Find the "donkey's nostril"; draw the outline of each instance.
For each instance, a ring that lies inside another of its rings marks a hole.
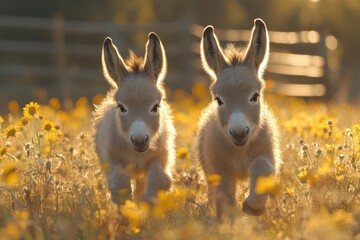
[[[242,146],[246,144],[247,143],[250,132],[250,128],[246,126],[247,127],[237,127],[234,129],[230,128],[229,130],[229,134],[231,135],[233,143],[237,146]]]
[[[246,129],[244,133],[246,136],[249,132],[249,127],[246,127]]]
[[[147,143],[149,139],[149,136],[147,135],[144,136],[146,137],[137,137],[135,136],[134,138],[134,135],[131,135],[131,142],[136,145],[141,145]]]
[[[230,135],[234,137],[234,133],[230,127],[229,131]]]
[[[149,146],[149,135],[131,135],[131,141],[134,149],[138,152],[143,152],[147,150]]]
[[[248,135],[250,131],[249,127],[247,127],[242,131],[238,131],[237,133],[237,131],[230,128],[229,131],[230,135],[234,138],[243,138],[248,136],[246,135]]]
[[[246,138],[248,135],[250,130],[249,127],[246,127],[244,131],[242,132],[240,136],[244,138]]]
[[[134,140],[133,135],[131,135],[131,140],[134,145],[135,143],[135,138]]]

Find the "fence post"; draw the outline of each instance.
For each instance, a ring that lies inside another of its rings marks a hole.
[[[55,63],[57,75],[54,91],[61,91],[61,95],[62,95],[64,100],[70,99],[69,88],[70,90],[70,84],[69,77],[67,73],[67,58],[66,49],[65,36],[64,23],[65,25],[63,14],[59,12],[54,14],[53,23],[53,39]],[[67,107],[72,107],[70,106],[64,106]],[[66,105],[66,100],[65,103]]]
[[[188,22],[184,22],[184,28],[181,32],[180,34],[184,34],[183,38],[184,40],[182,45],[183,49],[182,51],[183,53],[185,64],[185,72],[183,82],[186,84],[182,85],[186,89],[187,89],[191,91],[191,88],[194,82],[194,75],[193,64],[194,62],[192,50],[192,35],[190,31],[191,26],[191,22],[187,21]]]

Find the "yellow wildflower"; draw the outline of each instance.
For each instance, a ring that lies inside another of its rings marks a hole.
[[[186,124],[188,121],[188,117],[185,113],[181,112],[177,112],[174,114],[174,118],[175,122],[183,124]]]
[[[12,100],[8,103],[8,108],[9,112],[13,113],[17,113],[19,110],[19,104],[16,102],[18,101]]]
[[[22,236],[20,225],[15,222],[8,222],[5,227],[1,233],[2,234],[1,239],[21,239],[21,235]]]
[[[341,181],[344,179],[344,175],[340,173],[339,173],[335,175],[336,180],[340,182]]]
[[[304,170],[300,171],[297,175],[298,177],[301,182],[302,183],[306,183],[309,177],[309,172],[307,170]]]
[[[60,101],[56,98],[51,98],[49,101],[49,106],[55,110],[60,110],[61,108],[61,106]]]
[[[315,185],[319,180],[320,178],[321,180],[321,175],[318,173],[314,173],[316,174],[309,174],[309,175],[307,180],[310,185]]]
[[[318,172],[320,175],[324,175],[328,173],[330,169],[330,163],[329,161],[325,161],[319,169]]]
[[[276,180],[274,175],[269,175],[271,176],[262,176],[258,177],[256,182],[255,191],[258,194],[266,194],[264,193],[271,194],[276,194],[278,191],[280,186],[278,182]]]
[[[289,194],[292,195],[295,191],[295,186],[290,186],[292,187],[285,187],[285,191]]]
[[[338,164],[337,168],[338,172],[345,172],[346,171],[346,167],[344,163],[339,163],[341,164]]]
[[[92,98],[92,103],[95,105],[100,105],[104,98],[104,95],[100,94],[96,95]]]
[[[207,178],[208,181],[211,186],[216,186],[220,185],[221,181],[221,176],[217,174],[210,174],[212,175],[208,175]]]
[[[88,104],[88,99],[84,96],[80,97],[76,102],[76,107],[78,107],[87,106]]]
[[[95,210],[94,216],[95,214],[95,218],[101,221],[105,221],[103,220],[106,219],[106,211],[105,209],[101,209],[96,211]]]
[[[48,155],[49,154],[51,149],[50,150],[50,146],[46,145],[47,146],[44,146],[43,150],[43,154],[46,155]]]
[[[71,115],[68,113],[63,111],[59,111],[58,116],[62,122],[64,122],[68,123],[71,119]]]
[[[34,102],[30,102],[30,103],[26,105],[23,109],[23,112],[24,116],[33,117],[38,117],[39,115],[39,109],[40,107],[38,103]]]
[[[147,218],[150,209],[148,204],[140,201],[139,205],[129,200],[127,200],[124,205],[121,206],[120,209],[121,214],[128,219],[132,228],[134,232],[134,233],[138,233],[140,230],[139,228],[142,221],[143,221]]]
[[[7,185],[11,187],[15,186],[18,182],[19,180],[19,176],[17,172],[17,164],[14,162],[7,162],[1,167],[3,171],[0,177],[0,180],[3,182]]]
[[[46,120],[44,121],[42,126],[43,130],[48,131],[48,132],[54,129],[55,128],[54,124],[55,125],[54,123],[48,120]]]
[[[181,159],[185,159],[187,157],[188,153],[188,149],[184,147],[182,147],[178,149],[176,154],[177,158]]]
[[[15,216],[18,221],[18,222],[27,221],[29,217],[29,213],[25,210],[23,210],[15,212]]]
[[[342,209],[339,209],[333,214],[332,219],[335,223],[341,226],[348,225],[352,225],[354,221],[352,214],[353,213],[346,212],[346,211]]]
[[[6,148],[5,147],[1,147],[0,150],[0,158],[4,156],[7,152]]]
[[[29,122],[30,121],[30,117],[28,116],[22,116],[19,121],[19,125],[24,126],[26,126]]]
[[[194,193],[191,192],[191,191],[185,188],[177,188],[172,192],[159,191],[157,197],[157,202],[153,209],[153,216],[157,218],[162,218],[164,217],[166,213],[176,210],[180,205],[185,200]]]
[[[334,150],[334,146],[330,144],[325,144],[325,147],[328,153],[330,153]]]
[[[7,139],[12,138],[10,137],[15,137],[17,132],[19,131],[19,126],[15,125],[11,125],[9,126],[4,130],[4,134]]]
[[[59,135],[57,131],[49,131],[45,133],[45,139],[48,141],[53,143],[57,141],[59,137]]]
[[[57,135],[59,138],[64,136],[63,132],[61,130],[57,129],[56,130],[56,125],[55,127]]]
[[[208,87],[203,83],[195,83],[192,88],[192,94],[200,99],[207,99],[209,98],[209,94]]]
[[[353,130],[355,134],[360,134],[360,122],[359,124],[355,124],[353,127]]]

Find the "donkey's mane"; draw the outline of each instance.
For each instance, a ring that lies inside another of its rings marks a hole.
[[[230,43],[223,49],[224,53],[227,58],[229,64],[234,65],[240,64],[243,63],[245,56],[246,51],[245,53],[246,48],[237,46],[234,44]]]
[[[126,60],[125,58],[126,67],[127,66],[129,71],[133,73],[136,73],[141,72],[144,70],[143,57],[139,57],[133,50],[129,50],[129,56]]]

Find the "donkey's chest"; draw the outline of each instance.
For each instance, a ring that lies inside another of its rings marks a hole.
[[[144,174],[148,160],[146,159],[130,159],[127,164],[127,169],[131,175],[136,176],[140,176]]]
[[[151,152],[143,153],[136,153],[129,148],[125,148],[120,148],[113,149],[111,153],[111,159],[113,159],[114,164],[119,164],[124,167],[127,171],[135,174],[143,172],[146,168],[148,164],[151,160],[153,158],[153,154]]]
[[[142,156],[140,155],[133,155],[129,154],[127,155],[123,155],[122,158],[123,162],[127,169],[133,172],[140,172],[145,170],[148,164],[151,159],[151,156],[147,155]]]
[[[229,167],[237,177],[242,178],[246,178],[248,175],[248,169],[251,161],[250,157],[246,154],[237,154],[233,156],[232,155],[230,162]]]

